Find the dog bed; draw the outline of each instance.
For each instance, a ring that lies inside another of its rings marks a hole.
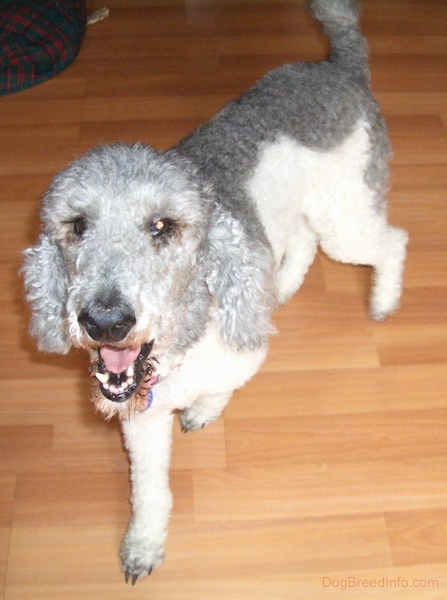
[[[73,62],[79,51],[85,31],[87,21],[85,0],[3,0],[0,9],[0,94],[4,95],[22,90],[42,82],[61,72]]]

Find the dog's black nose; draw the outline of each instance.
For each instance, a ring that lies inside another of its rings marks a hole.
[[[78,320],[80,324],[91,338],[97,342],[106,343],[120,342],[125,339],[135,324],[136,320],[135,316],[129,308],[121,305],[112,307],[98,304],[87,309],[83,309],[79,315]]]

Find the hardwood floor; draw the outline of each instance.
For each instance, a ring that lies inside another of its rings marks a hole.
[[[98,142],[143,141],[165,150],[270,69],[286,61],[322,59],[327,43],[305,11],[305,1],[181,0],[109,0],[110,18],[89,28],[78,59],[65,73],[35,88],[0,99],[0,291],[0,596],[7,600],[81,600],[97,599],[208,600],[447,599],[447,2],[443,0],[364,0],[362,24],[371,48],[372,85],[388,121],[395,154],[391,170],[390,221],[409,229],[410,243],[402,309],[385,323],[371,323],[366,310],[370,269],[336,264],[320,254],[299,293],[274,318],[281,335],[272,337],[270,354],[260,373],[236,395],[221,420],[201,432],[183,436],[176,427],[172,473],[175,502],[165,565],[132,589],[126,586],[118,565],[118,546],[129,515],[127,465],[117,426],[95,416],[89,399],[86,358],[77,351],[66,357],[39,354],[27,336],[28,316],[18,275],[22,249],[37,240],[39,200],[54,174],[71,160]],[[91,0],[90,9],[101,7],[103,0]]]

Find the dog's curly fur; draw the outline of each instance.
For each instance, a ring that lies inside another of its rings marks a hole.
[[[162,562],[171,505],[168,476],[173,410],[180,410],[183,431],[200,428],[216,419],[234,392],[256,372],[265,356],[272,312],[299,288],[319,245],[335,260],[373,266],[374,281],[369,310],[374,319],[383,319],[399,306],[407,235],[403,230],[389,226],[386,219],[387,163],[390,153],[385,124],[369,89],[366,43],[359,30],[356,9],[351,0],[314,0],[310,6],[332,42],[329,60],[316,63],[286,65],[275,70],[171,150],[162,154],[147,146],[116,144],[94,149],[57,175],[44,198],[42,215],[45,228],[37,245],[25,251],[24,277],[28,300],[33,308],[31,331],[44,351],[66,353],[72,345],[88,349],[91,354],[95,404],[106,417],[120,416],[131,465],[133,514],[121,549],[122,569],[134,581],[150,572]]]

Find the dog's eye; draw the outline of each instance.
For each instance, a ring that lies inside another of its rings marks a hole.
[[[80,238],[84,234],[88,227],[87,220],[85,217],[80,217],[73,221],[73,230],[76,236]]]
[[[160,237],[172,232],[174,227],[173,221],[167,218],[157,219],[156,221],[152,222],[149,228],[151,234],[155,237]]]

